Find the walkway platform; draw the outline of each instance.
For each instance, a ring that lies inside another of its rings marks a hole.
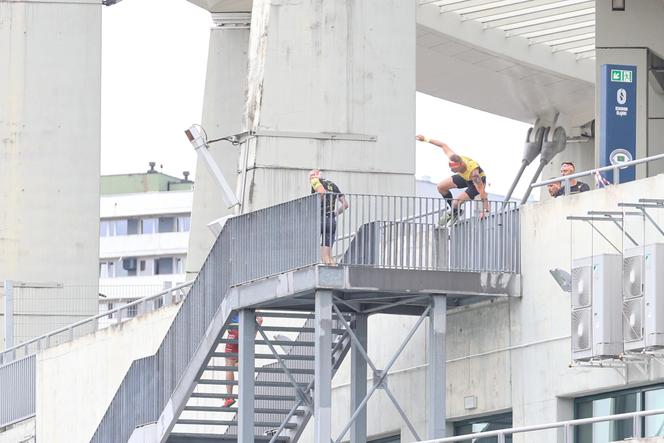
[[[429,302],[427,295],[447,295],[448,307],[465,305],[502,297],[520,297],[520,274],[493,272],[473,272],[393,269],[351,265],[325,266],[319,264],[285,272],[254,281],[233,286],[228,294],[228,302],[235,308],[300,310],[310,312],[315,310],[315,294],[317,290],[332,290],[339,301],[339,308],[343,311],[372,313],[377,312],[405,315],[420,315]]]

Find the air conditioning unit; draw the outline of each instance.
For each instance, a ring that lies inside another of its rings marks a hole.
[[[622,308],[621,285],[622,255],[616,254],[602,254],[595,256],[574,260],[572,264],[571,317],[572,359],[576,361],[585,361],[595,358],[618,357],[623,351],[623,342],[621,322]]]
[[[134,257],[130,258],[124,258],[122,261],[122,266],[124,270],[131,271],[136,270],[137,266],[137,259]]]
[[[625,350],[638,351],[660,348],[664,347],[664,298],[664,243],[657,243],[634,248],[625,251],[623,262],[623,329]]]

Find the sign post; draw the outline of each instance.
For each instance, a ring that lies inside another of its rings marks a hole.
[[[603,64],[601,70],[600,113],[601,117],[600,140],[600,166],[618,165],[636,159],[636,66],[628,65],[615,65]],[[614,183],[631,181],[635,180],[635,166],[613,170],[619,172],[619,177],[615,177],[613,172],[606,172],[606,178]]]

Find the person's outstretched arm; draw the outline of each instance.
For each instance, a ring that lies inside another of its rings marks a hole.
[[[441,148],[450,159],[451,159],[452,156],[456,156],[456,154],[448,145],[441,141],[433,139],[430,139],[422,135],[417,135],[416,138],[419,141],[427,143],[430,143]]]

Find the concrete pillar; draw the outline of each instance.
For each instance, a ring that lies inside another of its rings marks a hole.
[[[415,128],[415,2],[392,0],[337,1],[309,0],[302,2],[286,2],[274,0],[257,0],[253,3],[249,59],[249,78],[245,128],[258,131],[258,136],[243,144],[240,165],[241,175],[238,188],[246,210],[261,207],[308,193],[307,170],[317,166],[346,193],[360,192],[405,195],[414,193],[415,147],[413,140]],[[339,133],[344,136],[333,138],[328,133]]]
[[[212,17],[215,24],[210,33],[208,64],[203,107],[202,125],[210,139],[241,133],[247,81],[247,52],[249,37],[250,12],[218,12],[212,7]],[[187,261],[187,274],[192,275],[199,271],[217,237],[207,226],[210,222],[233,212],[224,202],[221,189],[211,175],[203,162],[199,160],[197,164],[196,185],[193,199],[192,220]],[[238,156],[239,148],[223,141],[210,145],[210,152],[217,163],[228,183],[234,188],[237,180]]]
[[[315,296],[315,370],[314,393],[314,442],[328,442],[331,438],[331,397],[332,361],[331,355],[332,343],[332,292],[328,290],[317,290]]]
[[[239,316],[239,347],[238,370],[238,442],[245,443],[250,443],[254,441],[254,398],[255,364],[255,352],[254,339],[256,331],[255,324],[255,313],[253,310],[245,309],[240,311]]]
[[[367,363],[355,342],[352,342],[351,351],[351,385],[350,383],[351,394],[350,409],[351,413],[357,409],[367,393]],[[353,424],[351,428],[351,443],[367,443],[367,413],[365,407]],[[367,326],[369,317],[365,314],[356,314],[355,319],[355,333],[360,343],[368,353],[367,344],[368,330]]]
[[[67,312],[67,318],[44,317],[16,332],[23,338],[36,335],[98,313],[99,234],[97,221],[99,217],[101,54],[101,0],[76,1],[50,0],[44,1],[26,0],[19,2],[0,2],[0,58],[3,68],[0,75],[0,281],[60,282],[66,285],[87,286],[90,291],[60,292],[61,297],[50,297],[58,303],[57,312]],[[56,312],[56,308],[44,302],[39,305],[39,312]],[[62,298],[68,301],[67,307],[62,305]]]
[[[440,295],[434,295],[432,308],[429,320],[429,348],[428,352],[429,358],[427,391],[428,397],[427,438],[432,439],[446,437],[446,323],[447,319],[446,306],[446,296]]]

